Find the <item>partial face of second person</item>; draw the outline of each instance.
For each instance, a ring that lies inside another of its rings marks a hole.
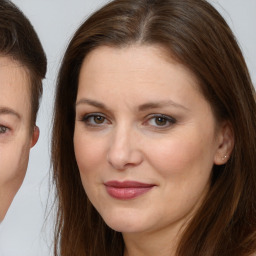
[[[10,205],[24,178],[28,163],[30,149],[37,141],[39,134],[37,126],[33,131],[31,128],[31,107],[30,84],[28,74],[24,66],[8,57],[0,57],[0,221],[3,219]]]
[[[200,205],[209,188],[211,171],[214,164],[224,164],[227,159],[223,160],[224,155],[228,155],[232,147],[231,131],[226,123],[217,124],[210,105],[200,91],[197,80],[190,71],[170,58],[162,48],[157,46],[132,46],[121,48],[106,47],[95,48],[84,60],[80,74],[76,105],[76,116],[74,138],[75,153],[83,185],[88,196],[92,203],[108,225],[115,230],[124,234],[139,233],[152,233],[170,229],[178,231],[185,222],[191,218]]]

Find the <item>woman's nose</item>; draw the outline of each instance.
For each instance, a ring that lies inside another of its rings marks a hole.
[[[112,137],[110,141],[110,145],[107,156],[107,160],[112,167],[118,170],[124,170],[131,167],[134,167],[140,164],[143,160],[143,155],[140,146],[140,141],[138,137],[138,134],[134,131],[126,129],[120,129],[113,132]]]

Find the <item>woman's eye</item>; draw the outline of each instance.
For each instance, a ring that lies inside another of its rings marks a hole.
[[[92,118],[94,123],[99,124],[100,124],[104,123],[105,119],[104,117],[100,116],[93,116]]]
[[[82,121],[86,123],[87,125],[94,126],[98,126],[103,125],[107,123],[107,119],[103,116],[98,114],[91,114],[84,116],[82,119]]]
[[[148,124],[155,127],[162,128],[166,128],[176,123],[176,119],[172,118],[172,117],[160,114],[155,115],[151,116],[148,120]]]
[[[166,118],[162,117],[156,117],[155,119],[155,123],[159,126],[165,126],[167,123],[168,122]]]
[[[8,130],[8,128],[4,126],[1,125],[0,128],[0,134],[3,134],[7,132]]]

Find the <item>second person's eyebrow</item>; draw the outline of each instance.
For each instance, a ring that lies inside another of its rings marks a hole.
[[[0,106],[0,115],[12,115],[18,118],[19,119],[21,119],[21,115],[19,113],[12,109],[7,107],[4,107]]]

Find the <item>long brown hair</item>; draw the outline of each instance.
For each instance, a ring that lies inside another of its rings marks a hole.
[[[5,0],[0,0],[0,56],[10,57],[21,64],[26,68],[30,82],[31,106],[31,127],[34,127],[41,97],[42,95],[42,79],[45,77],[47,64],[46,57],[39,38],[32,25],[25,15],[11,1]]]
[[[89,201],[82,185],[74,153],[73,140],[75,113],[74,106],[77,94],[78,78],[82,62],[89,52],[102,45],[121,47],[132,44],[148,45],[153,44],[160,45],[167,49],[171,56],[191,70],[198,79],[201,91],[210,104],[217,120],[229,120],[233,129],[235,140],[235,146],[227,165],[213,166],[210,189],[201,207],[189,224],[182,237],[176,254],[180,256],[248,256],[256,251],[256,129],[256,107],[253,95],[254,90],[244,59],[233,34],[223,18],[209,3],[203,0],[114,0],[95,13],[81,25],[70,42],[63,59],[58,78],[54,116],[54,123],[52,141],[53,176],[56,187],[58,209],[55,233],[55,255],[68,256],[122,256],[124,245],[121,234],[110,229],[105,223]]]

